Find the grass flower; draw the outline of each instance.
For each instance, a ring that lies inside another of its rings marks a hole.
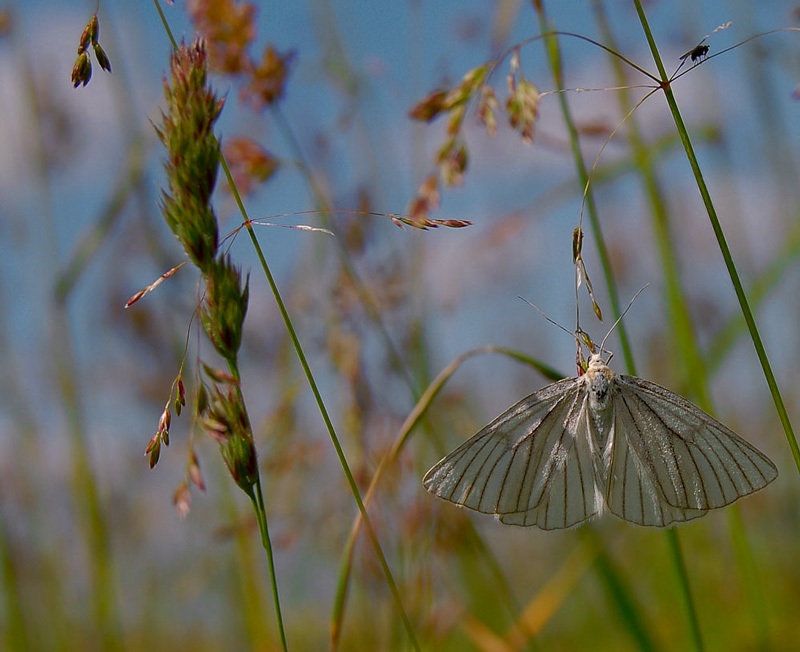
[[[169,157],[165,165],[170,189],[162,193],[162,213],[168,225],[180,242],[192,262],[205,274],[214,263],[219,240],[217,222],[210,200],[216,181],[219,162],[219,144],[213,132],[213,128],[225,101],[218,99],[207,85],[207,56],[203,42],[199,40],[190,46],[182,45],[172,57],[170,82],[164,81],[167,109],[163,116],[163,125],[156,131],[168,151]]]

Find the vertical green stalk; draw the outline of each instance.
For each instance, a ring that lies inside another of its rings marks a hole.
[[[597,207],[591,185],[589,185],[586,194],[586,208],[595,238],[595,244],[606,284],[613,318],[618,319],[621,313],[620,305],[608,251],[603,235]],[[572,153],[581,188],[586,188],[589,181],[589,175],[580,148],[579,133],[571,114],[565,93],[557,93],[569,136]],[[557,90],[564,89],[561,58],[556,37],[545,37],[545,48]],[[617,329],[627,370],[631,375],[635,375],[635,366],[629,340],[624,322],[620,322]],[[543,5],[535,2],[541,33],[551,32],[552,28],[546,16]]]
[[[685,293],[681,284],[674,243],[670,230],[668,205],[657,179],[655,167],[655,159],[643,139],[635,115],[627,119],[627,137],[631,147],[633,168],[639,175],[650,210],[652,224],[660,262],[664,277],[664,292],[670,323],[666,330],[673,339],[674,348],[684,363],[684,371],[682,375],[690,385],[695,399],[702,408],[709,410],[710,398],[705,380],[706,376],[702,355],[693,328]],[[621,61],[618,57],[611,57],[610,62],[615,76],[620,107],[623,115],[628,114],[633,103],[631,99]],[[612,47],[616,45],[601,4],[598,0],[593,0],[595,15],[605,42]]]
[[[262,545],[265,551],[267,557],[271,582],[272,595],[275,606],[281,644],[283,650],[287,650],[287,643],[282,616],[273,551],[270,538],[266,513],[261,484],[260,473],[254,489],[252,487],[248,494],[252,502],[254,510],[256,514]]]
[[[70,329],[66,303],[67,297],[53,300],[49,308],[50,326],[49,333],[51,354],[55,370],[55,379],[65,416],[71,457],[72,473],[70,480],[73,500],[79,517],[76,527],[84,532],[87,548],[87,563],[91,588],[90,609],[104,650],[119,650],[122,644],[121,621],[117,608],[112,541],[100,490],[92,467],[92,457],[86,435],[87,431],[79,381],[84,376],[79,372],[74,349],[74,338]],[[55,279],[55,267],[59,259],[52,199],[48,175],[49,164],[46,158],[41,129],[35,129],[36,139],[33,144],[37,175],[43,206],[41,212],[44,222],[42,229],[45,250],[42,257],[46,264],[41,271],[47,277]],[[35,124],[41,124],[37,94],[32,81],[35,76],[28,70],[21,76],[26,82],[28,104]],[[27,69],[29,60],[22,57]]]
[[[645,619],[640,615],[636,614],[634,596],[624,596],[625,584],[621,579],[614,577],[615,573],[613,566],[606,564],[600,570],[600,576],[606,585],[608,593],[614,600],[617,609],[633,637],[643,650],[652,649],[641,636],[641,623]],[[604,276],[608,290],[613,317],[617,319],[621,313],[609,256],[602,234],[598,213],[591,185],[586,192],[586,203]],[[566,100],[566,93],[559,93],[563,117],[568,129],[573,156],[581,187],[586,189],[589,178],[580,148],[579,135]],[[557,89],[563,89],[563,76],[560,55],[556,39],[550,36],[545,42],[549,61]],[[622,321],[617,328],[628,372],[635,376],[635,366],[626,330]],[[540,3],[534,3],[537,10],[540,32],[545,33],[552,30],[543,7]]]
[[[414,650],[420,649],[410,620],[403,605],[402,598],[378,539],[367,513],[359,490],[331,420],[284,302],[248,217],[244,206],[224,157],[220,153],[220,161],[240,211],[246,224],[248,233],[285,325],[326,427],[355,501],[364,521],[368,536],[378,559],[403,624]]]
[[[262,560],[259,545],[254,541],[248,528],[236,528],[235,534],[236,548],[237,592],[236,596],[237,602],[231,605],[232,610],[241,614],[249,638],[247,644],[249,649],[258,650],[269,644],[275,634],[270,621],[264,617],[269,610],[262,587],[261,576],[253,570],[261,564]],[[219,492],[219,503],[230,522],[238,522],[243,517],[237,500],[238,494],[234,494],[233,488],[227,481],[218,482]],[[270,576],[269,588],[273,589],[273,583]],[[255,511],[257,524],[259,515]],[[272,591],[273,600],[276,593]]]
[[[261,481],[261,475],[256,466],[255,482],[246,486],[240,485],[251,501],[256,516],[261,542],[267,558],[269,575],[273,601],[276,614],[276,621],[282,649],[286,652],[288,648],[282,612],[272,545],[268,526],[268,522]],[[235,359],[230,359],[229,364],[230,371],[236,380],[240,380],[238,365]],[[242,405],[244,406],[244,398],[240,385],[236,384],[236,392]],[[248,429],[252,434],[252,429],[249,422],[249,416],[245,410]]]
[[[650,209],[653,227],[664,277],[664,293],[671,325],[667,330],[673,339],[673,345],[684,364],[683,376],[700,406],[707,411],[713,412],[711,396],[708,387],[708,375],[691,320],[688,303],[680,278],[673,239],[669,227],[670,216],[668,210],[668,205],[657,179],[655,164],[656,159],[643,139],[634,115],[627,122],[628,129],[627,134],[631,146],[635,172],[639,174]],[[730,534],[735,543],[738,573],[747,586],[755,627],[761,634],[762,641],[768,640],[763,633],[768,631],[766,616],[760,599],[762,592],[755,566],[755,557],[743,531],[737,533],[736,522],[741,526],[740,508],[736,505],[727,511]],[[614,71],[622,114],[627,114],[632,104],[622,64],[618,58],[612,56],[610,63]],[[616,46],[611,28],[606,19],[602,3],[597,0],[593,0],[595,15],[605,42],[612,47]]]
[[[677,530],[673,527],[666,530],[666,535],[669,549],[677,575],[686,617],[689,623],[692,641],[697,652],[703,652],[704,646],[697,611],[695,606],[688,575],[680,544]]]
[[[705,182],[688,133],[676,101],[659,52],[641,4],[641,0],[634,0],[637,12],[661,78],[664,93],[694,175],[700,193],[738,300],[744,318],[782,425],[799,474],[800,472],[800,448],[794,432],[751,309],[723,231],[707,186]]]
[[[266,511],[262,498],[261,503],[261,514],[257,508],[258,503],[254,503],[255,510],[263,546],[267,555],[271,590],[276,612],[276,617],[280,640],[286,650],[286,641],[282,613],[280,605],[274,562],[272,558],[272,549],[267,524]],[[251,638],[263,636],[262,602],[261,595],[252,578],[248,576],[242,579],[242,588],[243,598],[246,602],[243,606],[245,617]],[[155,7],[172,46],[173,51],[177,51],[178,44],[174,37],[158,0],[154,0]],[[246,543],[241,541],[238,554],[240,567],[249,573],[250,556],[249,551],[245,549]],[[258,480],[258,492],[261,493],[259,473]],[[252,499],[252,490],[247,494]],[[238,369],[234,375],[238,378]]]
[[[249,284],[226,255],[218,253],[219,239],[217,219],[210,201],[214,189],[221,158],[221,148],[212,130],[224,103],[215,95],[208,82],[207,54],[202,39],[189,46],[183,45],[172,54],[170,82],[164,85],[167,107],[157,132],[167,150],[168,158],[165,165],[169,189],[162,191],[160,211],[190,259],[202,273],[205,291],[200,308],[200,321],[207,336],[221,358],[227,362],[231,378],[225,378],[206,367],[206,372],[214,382],[210,396],[198,410],[201,423],[219,445],[220,452],[234,481],[250,498],[256,514],[263,546],[266,552],[279,637],[284,651],[287,647],[274,563],[260,481],[260,475],[250,420],[241,390],[238,357],[249,297]],[[148,449],[151,455],[151,468],[157,461],[161,443],[168,444],[170,415],[168,407],[162,415],[157,434]]]
[[[635,4],[640,21],[661,78],[662,87],[692,170],[727,269],[758,357],[796,465],[800,473],[800,450],[767,355],[751,309],[709,192],[706,185],[687,130],[681,115],[659,52],[640,1],[635,0]],[[765,627],[765,620],[760,618],[762,633]],[[699,628],[693,630],[699,643]],[[740,552],[739,545],[736,552]]]

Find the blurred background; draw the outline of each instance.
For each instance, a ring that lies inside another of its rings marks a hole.
[[[102,2],[98,11],[100,38],[114,73],[95,69],[89,85],[74,90],[69,80],[79,39],[94,4],[35,0],[0,5],[0,538],[0,647],[7,649],[269,650],[278,647],[266,566],[248,501],[232,484],[214,442],[192,425],[191,409],[172,421],[171,444],[152,471],[143,456],[184,358],[188,399],[198,356],[213,357],[192,319],[199,295],[197,272],[187,266],[127,311],[124,302],[185,257],[158,213],[165,152],[157,137],[171,45],[154,3]],[[362,492],[432,378],[459,355],[488,343],[513,349],[574,376],[575,342],[517,298],[525,298],[570,330],[576,325],[572,230],[578,225],[583,192],[559,95],[542,97],[533,143],[525,145],[501,112],[496,137],[488,136],[473,107],[463,121],[470,162],[460,187],[440,187],[441,205],[429,217],[470,221],[468,228],[400,229],[386,216],[344,213],[321,218],[319,206],[398,214],[406,212],[446,136],[446,120],[412,121],[407,112],[435,88],[451,88],[468,72],[542,32],[542,24],[598,40],[655,75],[656,70],[632,2],[613,1],[529,3],[514,1],[256,2],[250,51],[294,52],[281,101],[267,108],[244,102],[235,76],[214,74],[211,85],[226,100],[217,131],[223,143],[243,136],[260,145],[278,165],[276,173],[245,196],[249,215],[284,225],[328,226],[335,236],[265,225],[256,228]],[[596,211],[621,307],[647,283],[625,320],[637,373],[697,401],[774,459],[781,474],[764,492],[677,530],[700,629],[709,650],[793,649],[800,598],[798,473],[663,94],[645,101],[604,149],[592,173]],[[557,533],[506,527],[435,500],[420,485],[425,469],[512,404],[550,381],[504,354],[472,357],[451,376],[379,483],[370,511],[423,649],[685,649],[693,639],[669,536],[606,516],[583,528]],[[673,87],[793,422],[798,416],[800,248],[798,162],[800,32],[785,31],[751,41],[718,57],[711,56],[760,32],[800,25],[800,5],[790,1],[651,2],[644,6],[669,73],[714,28],[732,20],[732,27],[708,37],[709,57]],[[242,360],[243,387],[254,424],[290,648],[328,648],[340,563],[357,509],[249,241],[237,238],[231,256],[252,275]],[[341,631],[341,649],[408,649],[408,643],[373,552],[359,540]],[[589,169],[608,136],[649,88],[572,92],[564,95]],[[585,40],[563,36],[558,40],[565,89],[605,89],[654,83]],[[605,321],[598,323],[581,288],[581,326],[600,341],[614,320],[594,232],[587,213],[583,254]],[[161,6],[176,38],[194,39],[199,15],[220,26],[239,3],[188,2]],[[522,71],[543,92],[558,88],[541,39],[520,48]],[[208,491],[192,490],[191,510],[182,519],[172,501],[192,450],[198,455]],[[222,234],[234,230],[242,219],[221,174],[214,200]],[[489,78],[504,105],[508,57]],[[612,367],[627,372],[616,334]]]

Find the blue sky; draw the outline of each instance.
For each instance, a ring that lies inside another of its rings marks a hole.
[[[29,1],[21,11],[25,37],[4,44],[3,97],[7,118],[1,132],[7,140],[0,182],[5,197],[3,290],[8,300],[23,291],[35,299],[5,316],[11,336],[31,360],[46,338],[47,304],[55,274],[93,223],[125,165],[131,132],[145,133],[150,201],[155,203],[162,153],[148,121],[157,121],[170,45],[152,4],[108,2],[101,6],[101,40],[115,65],[112,77],[98,71],[86,89],[73,90],[68,84],[77,38],[87,18],[84,4]],[[264,3],[260,5],[258,49],[266,42],[299,52],[283,109],[307,154],[312,157],[322,138],[327,149],[317,161],[340,207],[356,206],[358,187],[369,185],[376,211],[404,211],[420,179],[430,171],[433,153],[442,136],[443,124],[418,125],[406,118],[409,107],[439,84],[453,81],[491,56],[498,33],[505,47],[538,32],[528,4],[472,2],[312,2]],[[472,162],[463,188],[445,190],[439,217],[472,220],[471,230],[396,234],[387,222],[386,246],[393,250],[424,236],[431,268],[430,294],[443,311],[432,325],[441,341],[435,364],[442,365],[463,349],[490,341],[535,346],[530,334],[552,329],[516,297],[522,295],[571,328],[574,311],[569,239],[579,212],[579,189],[565,190],[567,199],[549,201],[553,189],[576,184],[571,160],[557,147],[563,133],[554,95],[541,105],[540,142],[527,148],[507,129],[490,140],[473,119],[466,122]],[[734,191],[739,194],[730,211],[758,210],[768,216],[773,209],[763,176],[770,172],[754,110],[759,106],[748,90],[748,65],[758,52],[752,44],[701,66],[675,86],[688,121],[721,123],[728,137],[723,150],[699,148],[700,159],[714,164],[721,203]],[[679,56],[718,25],[733,19],[733,27],[710,38],[711,54],[759,30],[789,25],[791,3],[760,3],[757,14],[748,15],[745,3],[648,3],[652,26],[666,59],[677,66]],[[56,167],[49,179],[51,199],[44,197],[32,173],[22,71],[31,66],[38,84],[46,84],[75,129],[65,163]],[[69,309],[87,368],[94,368],[117,346],[109,334],[92,332],[110,307],[97,304],[107,265],[115,263],[101,255],[78,290]],[[226,80],[215,80],[215,87],[230,97],[219,126],[220,136],[249,134],[282,157],[290,151],[271,122],[238,106]],[[781,63],[798,45],[790,33],[762,39],[774,97],[773,109],[791,125],[798,106],[789,96],[797,81]],[[252,215],[264,216],[314,207],[303,179],[288,166],[248,205]],[[591,87],[611,85],[602,51],[569,37],[562,41],[568,86]],[[627,2],[609,2],[610,15],[624,54],[653,69],[639,23]],[[667,156],[661,167],[676,204],[698,215],[700,240],[709,236],[682,156]],[[589,2],[551,2],[551,20],[561,29],[599,38]],[[578,118],[614,124],[620,119],[611,93],[583,93],[569,96]],[[496,234],[494,225],[514,212],[534,217],[541,230],[512,238],[495,252],[481,245]],[[642,199],[632,179],[599,194],[610,213],[635,212]],[[280,275],[289,266],[300,240],[296,232],[270,229],[271,258]],[[522,53],[525,74],[543,90],[552,87],[540,44],[531,44]],[[670,128],[662,97],[653,97],[638,115],[654,138]],[[127,262],[122,300],[163,271],[147,260],[139,271]],[[553,328],[544,356],[566,370],[571,366],[571,343]],[[756,268],[772,254],[781,237],[766,230],[744,254]],[[360,87],[356,98],[334,88],[330,76],[343,56]],[[192,36],[180,3],[164,10],[176,35]],[[641,297],[644,333],[653,326],[645,316],[661,314],[657,289]],[[648,282],[659,284],[645,261],[625,297]],[[733,306],[724,274],[710,274],[708,284],[721,283],[725,306]],[[501,5],[515,18],[508,34],[499,28]],[[42,238],[50,211],[57,229],[51,246]],[[219,217],[235,225],[235,211],[221,200]],[[612,142],[603,161],[611,162],[626,152]],[[338,125],[354,111],[360,127],[347,130]],[[587,258],[596,283],[600,276],[587,240]],[[247,246],[235,250],[246,266],[254,260]],[[600,140],[588,143],[585,155],[590,162],[601,145]],[[503,96],[505,67],[500,67],[494,85]],[[126,104],[115,83],[135,89]],[[498,278],[492,275],[502,262],[509,265]],[[787,134],[786,145],[796,144],[797,132]],[[31,267],[48,273],[29,275]]]

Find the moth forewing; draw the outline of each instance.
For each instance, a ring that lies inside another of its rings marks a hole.
[[[563,438],[565,425],[577,392],[573,391],[575,379],[567,379],[546,387],[517,403],[430,469],[423,479],[423,484],[428,491],[448,501],[485,513],[508,513],[525,511],[536,506],[546,488],[548,475],[552,474],[546,463],[552,457],[546,449],[553,449]]]
[[[535,525],[544,529],[566,528],[581,523],[598,512],[602,503],[596,491],[594,460],[587,435],[588,411],[583,379],[572,378],[550,386],[520,402],[442,460],[427,473],[423,481],[426,488],[436,495],[458,505],[497,515],[503,523],[527,526]],[[489,441],[493,442],[492,454],[485,453]]]
[[[537,490],[531,493],[528,503],[532,507],[524,511],[497,512],[498,519],[505,524],[528,526],[534,525],[546,530],[568,528],[579,524],[599,513],[602,507],[602,499],[596,489],[594,457],[587,432],[589,425],[589,414],[587,397],[582,383],[576,382],[571,403],[570,415],[556,442],[551,446],[544,446],[539,459],[539,480],[533,483]],[[532,464],[525,470],[526,480],[520,486],[522,495],[526,495],[526,484],[531,482],[526,479],[536,472]],[[513,480],[515,473],[509,473],[508,492],[516,491]]]

